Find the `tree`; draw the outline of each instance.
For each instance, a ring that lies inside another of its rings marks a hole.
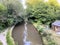
[[[2,29],[4,27],[6,26],[2,23],[6,20],[5,14],[6,16],[7,11],[7,7],[4,5],[0,3],[0,29]]]
[[[0,30],[1,30],[9,26],[11,26],[17,24],[18,22],[22,22],[24,20],[20,17],[23,15],[22,11],[23,13],[23,8],[21,3],[17,0],[1,0],[3,1],[0,0],[1,1],[0,8]],[[4,3],[4,1],[5,1],[5,2]],[[3,18],[2,19],[2,17],[3,17]]]
[[[58,3],[56,1],[56,0],[54,1],[51,0],[53,3],[49,2],[46,3],[45,2],[41,1],[39,3],[37,0],[36,2],[32,1],[33,3],[30,4],[30,1],[27,3],[28,8],[27,8],[27,12],[29,13],[27,15],[29,15],[29,19],[31,19],[36,22],[38,21],[41,21],[43,24],[49,24],[55,21],[55,20],[59,19],[57,17],[60,17],[59,15],[60,15],[58,12],[60,12],[59,8],[60,9],[60,7],[59,6],[57,6]],[[55,3],[56,3],[56,6]],[[59,11],[58,10],[59,10]]]
[[[58,0],[48,0],[48,3],[53,6],[59,6],[58,2],[56,1]]]

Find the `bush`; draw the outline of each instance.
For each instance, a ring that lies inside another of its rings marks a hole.
[[[8,30],[6,37],[7,43],[9,45],[14,45],[14,42],[11,36],[11,33],[9,28],[9,32]]]
[[[4,45],[3,44],[0,40],[0,45]]]
[[[41,2],[41,1],[38,0],[36,1],[36,0],[33,0],[32,2],[31,0],[27,0],[27,6],[29,7],[27,8],[27,12],[29,16],[29,19],[35,21],[35,22],[41,21],[43,24],[48,24],[49,26],[51,23],[54,22],[54,21],[59,19],[60,20],[60,16],[59,15],[60,13],[59,12],[60,12],[60,6],[55,6],[55,4],[53,3],[54,5],[51,4],[49,4],[49,2],[46,3],[44,1]],[[29,1],[31,1],[31,3]],[[53,1],[54,2],[54,1]]]
[[[38,31],[42,33],[44,31],[44,27],[40,25],[38,25],[37,28]]]
[[[38,32],[41,33],[44,31],[45,27],[43,27],[41,22],[40,21],[36,22],[38,23],[32,22],[35,27],[36,27]]]
[[[5,28],[17,24],[18,22],[22,22],[23,20],[22,18],[24,18],[22,17],[22,12],[23,12],[22,4],[19,1],[15,0],[15,1],[13,0],[13,2],[12,1],[7,1],[8,3],[6,3],[4,5],[3,0],[2,3],[0,3],[0,30],[2,30],[5,29]],[[6,0],[4,0],[5,2]],[[20,15],[21,15],[21,16]],[[22,17],[22,18],[21,17]]]
[[[4,5],[0,3],[0,12],[2,12],[6,11],[7,7],[6,9],[6,5],[5,7]]]

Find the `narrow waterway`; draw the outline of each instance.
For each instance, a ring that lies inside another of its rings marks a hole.
[[[17,27],[16,25],[12,32],[12,36],[14,39],[15,43],[18,43],[18,45],[42,45],[41,37],[40,36],[33,25],[30,23],[25,23],[27,24],[23,23],[21,25],[20,23]],[[26,28],[26,26],[27,26],[27,27]]]

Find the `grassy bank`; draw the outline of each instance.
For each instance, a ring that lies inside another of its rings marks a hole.
[[[0,45],[4,45],[3,44],[0,40]]]
[[[40,34],[42,38],[44,45],[58,45],[54,39],[53,37],[55,36],[52,36],[52,34],[53,32],[50,33],[49,30],[51,29],[47,30],[47,29],[43,24],[33,23],[33,24],[37,29],[37,30]]]
[[[12,28],[10,28],[7,33],[6,37],[7,43],[9,45],[15,45],[14,41],[11,35],[12,35],[11,31],[12,33],[11,29]]]

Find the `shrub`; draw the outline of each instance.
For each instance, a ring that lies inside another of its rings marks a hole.
[[[31,0],[27,0],[27,5],[28,7],[27,7],[27,12],[29,16],[29,19],[35,21],[36,23],[37,21],[41,21],[44,24],[50,25],[51,23],[54,22],[54,21],[59,19],[60,20],[60,16],[59,15],[60,14],[59,12],[60,12],[60,6],[55,6],[55,4],[53,3],[54,5],[51,4],[49,4],[49,2],[46,3],[43,0],[42,1],[39,1],[39,0],[33,0],[32,2]],[[31,1],[32,3],[28,2]],[[53,2],[55,2],[53,1]],[[49,0],[50,1],[50,0]],[[57,1],[56,1],[57,2]]]
[[[9,1],[4,0],[4,1],[9,2],[4,4],[3,0],[1,4],[0,2],[0,30],[2,30],[6,28],[7,27],[17,24],[18,22],[22,22],[24,20],[22,18],[24,17],[21,18],[23,10],[22,6],[20,2],[16,0],[15,1],[13,0]]]
[[[7,9],[5,5],[4,7],[4,5],[0,3],[0,12],[3,12]]]
[[[14,42],[11,36],[11,32],[10,29],[7,33],[6,37],[7,43],[9,45],[14,45]]]
[[[3,44],[0,40],[0,45],[4,45]]]

